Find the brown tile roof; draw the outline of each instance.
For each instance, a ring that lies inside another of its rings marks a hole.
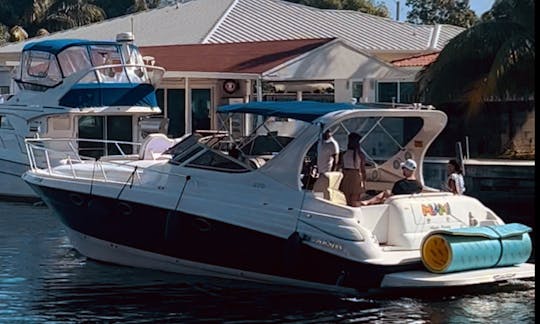
[[[333,40],[335,38],[325,38],[323,39],[309,39],[255,42],[216,44],[173,45],[161,46],[149,46],[140,48],[142,54],[155,57],[155,65],[163,67],[168,71],[224,72],[235,73],[261,73],[321,46]]]
[[[413,56],[405,58],[392,61],[390,62],[394,65],[400,67],[408,67],[421,66],[425,66],[431,63],[438,57],[439,53],[437,51],[436,53],[426,54]]]

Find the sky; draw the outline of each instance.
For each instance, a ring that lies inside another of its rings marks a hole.
[[[406,0],[378,0],[386,5],[389,10],[389,14],[391,18],[396,19],[396,12],[397,2],[399,2],[400,8],[400,14],[399,21],[405,21],[408,9],[405,5]],[[495,0],[469,0],[470,8],[475,12],[477,16],[480,16],[491,8]],[[374,1],[375,4],[379,1]]]

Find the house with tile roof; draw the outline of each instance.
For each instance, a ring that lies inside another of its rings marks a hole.
[[[111,40],[118,32],[131,31],[135,36],[135,41],[145,55],[154,57],[154,63],[167,69],[159,94],[165,117],[170,119],[171,136],[193,131],[198,127],[217,127],[217,118],[213,112],[218,105],[233,102],[265,99],[263,89],[280,89],[293,92],[293,98],[301,99],[322,83],[331,86],[328,94],[333,101],[367,101],[410,102],[416,70],[390,63],[396,60],[440,51],[449,40],[465,29],[448,25],[416,25],[354,11],[319,9],[280,0],[192,0],[179,2],[165,7],[149,10],[51,34],[39,39],[76,38]],[[37,39],[0,46],[0,65],[6,71],[17,62],[23,46]],[[205,120],[197,122],[195,115]],[[187,96],[185,89],[191,90]]]

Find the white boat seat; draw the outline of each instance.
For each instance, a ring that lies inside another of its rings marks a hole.
[[[250,157],[248,160],[249,165],[254,169],[256,169],[262,167],[266,162],[266,160],[260,157]]]
[[[160,157],[164,151],[165,151],[176,143],[174,139],[170,139],[165,135],[161,133],[154,133],[148,135],[143,142],[140,149],[139,154],[139,158],[143,160],[154,160]]]
[[[338,171],[331,171],[320,174],[313,186],[313,192],[322,192],[324,198],[333,202],[340,204],[346,205],[346,199],[344,193],[339,190],[340,184],[343,178],[343,174]]]

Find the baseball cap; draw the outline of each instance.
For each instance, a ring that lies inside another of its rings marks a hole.
[[[401,168],[405,168],[409,170],[414,171],[417,167],[417,165],[415,161],[411,159],[408,159],[404,162],[403,162],[400,164]]]

